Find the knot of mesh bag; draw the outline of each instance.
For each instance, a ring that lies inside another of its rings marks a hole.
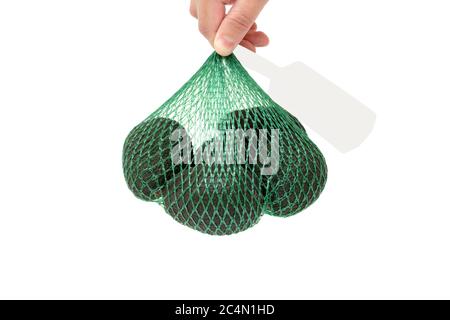
[[[213,53],[204,64],[184,86],[145,120],[131,131],[125,142],[123,153],[123,166],[126,180],[130,189],[138,198],[148,201],[157,201],[163,205],[167,213],[177,221],[195,230],[214,235],[226,235],[243,231],[256,224],[264,213],[282,217],[294,215],[311,205],[321,194],[327,180],[327,166],[322,153],[310,139],[300,121],[277,104],[261,89],[242,66],[234,55],[226,57]]]

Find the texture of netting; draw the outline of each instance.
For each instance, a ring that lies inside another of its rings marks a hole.
[[[193,77],[173,96],[146,119],[132,130],[126,139],[123,151],[123,165],[126,181],[131,191],[140,199],[159,202],[175,220],[198,231],[215,235],[225,235],[240,232],[256,224],[264,213],[281,217],[291,216],[307,208],[318,198],[326,183],[327,171],[325,160],[319,149],[309,138],[302,124],[292,115],[278,105],[259,87],[242,66],[234,55],[226,57],[213,53]]]

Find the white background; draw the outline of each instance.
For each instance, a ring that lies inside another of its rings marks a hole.
[[[212,237],[196,232],[173,221],[158,205],[137,200],[127,189],[121,169],[122,144],[129,130],[170,97],[197,69],[212,51],[209,45],[199,34],[195,21],[188,13],[188,1],[121,1],[79,0],[1,1],[0,9],[0,298],[402,298],[450,298],[449,134],[450,100],[450,3],[445,0],[357,0],[271,1],[257,22],[271,36],[271,46],[258,52],[281,66],[300,60],[363,102],[378,115],[374,132],[358,149],[343,155],[310,129],[310,135],[326,156],[329,168],[328,184],[321,198],[304,213],[288,219],[279,219],[267,216],[254,228],[231,237]]]

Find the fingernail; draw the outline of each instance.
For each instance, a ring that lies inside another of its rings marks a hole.
[[[223,56],[227,56],[231,54],[235,48],[236,46],[235,42],[230,38],[226,36],[222,35],[216,38],[214,43],[214,47],[218,54],[222,55]]]

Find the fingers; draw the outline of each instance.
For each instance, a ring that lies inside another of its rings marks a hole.
[[[251,51],[256,52],[256,46],[251,42],[245,39],[243,39],[240,43],[240,45],[250,50]]]
[[[197,7],[196,0],[191,0],[190,5],[190,10],[189,8],[190,13],[193,17],[198,18],[197,13]]]
[[[190,14],[194,17],[199,19],[199,30],[208,40],[213,46],[217,32],[225,16],[225,10],[224,5],[229,4],[235,4],[236,2],[242,0],[191,0],[190,5]],[[266,34],[260,31],[257,31],[257,24],[253,22],[248,31],[238,44],[250,50],[255,52],[257,47],[262,47],[268,45],[269,39]]]
[[[229,56],[240,42],[241,43],[244,38],[253,25],[257,17],[267,2],[269,0],[236,0],[228,15],[225,16],[217,31],[214,41],[214,48],[221,56]],[[258,40],[262,40],[261,35],[257,35]],[[247,45],[249,43],[243,42]]]
[[[252,43],[254,46],[259,47],[263,47],[268,45],[269,43],[269,39],[267,35],[263,32],[259,31],[255,31],[251,30],[245,35],[244,40],[246,40]]]
[[[225,6],[221,0],[197,0],[197,8],[198,24],[199,30],[204,37],[213,45],[217,30],[218,30],[221,23],[225,16]]]

